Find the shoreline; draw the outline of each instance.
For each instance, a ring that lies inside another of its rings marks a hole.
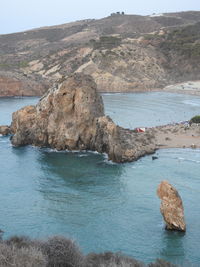
[[[134,88],[136,89],[129,91],[131,90],[111,91],[107,90],[101,91],[97,91],[101,94],[122,94],[141,93],[161,92],[173,93],[191,95],[196,96],[200,96],[200,80],[196,80],[192,81],[189,81],[172,84],[170,84],[162,88],[144,88],[146,87]],[[8,95],[3,94],[5,95],[0,95],[0,99],[3,98],[11,98],[36,97],[42,97],[42,94],[37,94],[39,95],[33,94],[23,94],[15,95],[17,94],[12,95],[8,94]],[[47,89],[46,93],[48,91]]]
[[[155,127],[147,129],[147,133],[148,131],[155,136],[155,143],[156,149],[178,148],[191,148],[193,149],[200,148],[200,126],[199,124],[195,124],[189,125],[189,123],[178,123],[174,125],[167,125]]]
[[[144,89],[133,91],[120,91],[122,92],[116,91],[99,91],[100,94],[133,94],[148,93],[159,92],[168,93],[181,94],[197,96],[200,96],[200,88],[197,90],[188,90],[167,88],[168,86],[162,89],[157,88],[153,89],[143,90]],[[0,99],[11,98],[30,98],[37,97],[39,98],[43,96],[41,95],[16,95],[12,96],[8,95],[8,96],[3,95],[5,96],[0,96]]]
[[[200,80],[196,80],[194,81],[189,81],[180,83],[172,84],[174,85],[169,85],[163,88],[163,92],[164,91],[172,93],[177,93],[189,95],[193,95],[200,96]]]
[[[191,91],[193,90],[188,90],[174,89],[163,89],[162,92],[172,93],[183,94],[187,95],[200,96],[200,90],[196,91],[197,90]]]
[[[117,92],[109,91],[102,91],[98,93],[103,94],[133,94],[148,93],[159,92],[168,93],[181,94],[197,96],[200,96],[200,88],[198,91],[194,90],[190,90],[172,89],[168,89],[162,88],[164,89],[150,89],[146,90],[128,91],[120,91],[122,92],[116,91]],[[24,96],[18,95],[13,96],[7,95],[9,96],[0,96],[0,99],[13,98],[32,98],[37,97],[39,98],[43,96],[41,95],[31,95],[33,96],[27,95],[22,95]]]
[[[136,161],[143,157],[151,154],[155,154],[157,150],[164,149],[171,149],[175,148],[186,149],[188,148],[193,149],[200,149],[200,124],[194,123],[190,125],[189,122],[182,122],[184,123],[167,124],[167,125],[151,127],[152,128],[146,128],[146,131],[143,133],[137,133],[136,139],[141,138],[141,140],[138,140],[138,152],[145,151],[145,153],[142,153],[133,159],[126,162]],[[7,136],[11,134],[11,128],[8,126],[0,126],[0,136]],[[78,150],[74,151],[70,150],[67,152],[88,152],[97,153],[96,151],[86,150]],[[150,151],[147,148],[148,145],[151,145],[154,149]],[[152,142],[147,145],[148,140]],[[146,145],[142,144],[145,140]],[[8,128],[6,132],[4,128]],[[118,163],[125,163],[123,162],[115,162]],[[134,130],[127,130],[131,132]],[[149,140],[149,135],[151,137]],[[97,152],[103,154],[103,153]]]

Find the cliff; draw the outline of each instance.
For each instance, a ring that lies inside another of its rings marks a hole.
[[[12,96],[30,96],[43,95],[47,90],[48,86],[48,82],[42,81],[38,81],[34,79],[30,79],[21,74],[17,73],[7,72],[0,72],[0,95],[1,97]]]
[[[199,49],[199,30],[200,12],[189,11],[191,12],[184,12],[163,14],[159,16],[154,15],[150,16],[126,15],[114,15],[98,20],[86,20],[50,27],[41,28],[23,32],[5,35],[0,35],[0,96],[25,95],[42,95],[49,85],[57,82],[64,77],[69,77],[72,73],[81,72],[91,75],[96,82],[98,90],[104,92],[129,92],[145,90],[149,90],[153,88],[162,88],[166,85],[189,80],[199,79],[199,70],[198,66],[200,54]]]

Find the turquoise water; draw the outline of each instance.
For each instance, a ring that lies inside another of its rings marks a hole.
[[[41,238],[57,234],[68,236],[76,240],[85,253],[93,251],[100,252],[108,250],[115,251],[120,251],[146,262],[153,261],[157,258],[164,258],[175,263],[190,262],[200,267],[200,258],[199,254],[200,246],[200,214],[199,210],[200,196],[200,150],[180,149],[171,149],[157,151],[158,159],[153,161],[150,155],[135,162],[124,164],[113,164],[107,161],[106,156],[93,153],[75,153],[59,152],[49,149],[40,149],[29,146],[18,148],[11,147],[8,137],[0,137],[0,182],[1,186],[0,203],[0,228],[5,231],[5,237],[15,234],[28,235],[35,238]],[[123,126],[128,126],[131,121],[131,128],[140,125],[155,125],[180,120],[185,120],[198,113],[200,106],[200,98],[191,96],[179,95],[174,95],[166,93],[148,93],[144,94],[125,94],[103,95],[107,113]],[[162,179],[168,179],[179,191],[184,203],[187,226],[187,232],[184,234],[165,231],[163,221],[159,211],[160,202],[156,195],[156,188]],[[24,105],[37,102],[37,98],[15,98],[11,99],[0,99],[0,124],[10,123],[12,112]]]

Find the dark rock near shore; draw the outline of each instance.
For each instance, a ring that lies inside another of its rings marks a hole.
[[[124,162],[136,160],[140,157],[154,152],[156,148],[153,135],[147,132],[143,133],[136,133],[130,130],[118,126],[108,117],[104,115],[104,110],[102,98],[97,91],[96,85],[91,76],[78,73],[71,76],[56,88],[50,89],[46,94],[39,102],[36,106],[28,106],[14,113],[13,112],[12,131],[14,135],[12,138],[12,144],[18,146],[31,144],[37,146],[54,148],[58,150],[90,150],[97,151],[101,153],[107,153],[110,160],[117,162]]]

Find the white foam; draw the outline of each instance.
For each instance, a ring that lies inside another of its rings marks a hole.
[[[89,155],[87,154],[82,154],[78,155],[78,157],[87,157]]]
[[[200,163],[200,161],[199,160],[195,160],[186,158],[179,157],[176,159],[183,161],[192,162],[196,163]]]

